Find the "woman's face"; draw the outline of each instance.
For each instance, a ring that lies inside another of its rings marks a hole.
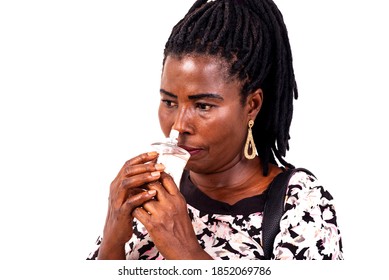
[[[247,123],[251,117],[249,101],[243,106],[240,101],[241,83],[237,80],[227,80],[227,69],[225,64],[221,63],[220,59],[210,56],[199,55],[195,56],[184,56],[180,58],[170,56],[166,58],[161,80],[161,102],[159,108],[159,119],[162,130],[166,137],[170,134],[171,129],[177,129],[180,133],[177,143],[192,155],[186,168],[197,173],[211,173],[223,171],[235,165],[243,158],[243,149],[247,134]]]

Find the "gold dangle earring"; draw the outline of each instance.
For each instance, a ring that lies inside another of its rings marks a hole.
[[[252,128],[254,124],[254,121],[252,120],[251,119],[248,123],[248,133],[246,142],[244,150],[244,154],[247,159],[254,159],[256,155],[256,148],[253,137],[252,132]],[[251,149],[251,154],[250,152]]]

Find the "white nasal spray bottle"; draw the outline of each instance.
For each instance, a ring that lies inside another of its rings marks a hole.
[[[178,188],[180,186],[180,182],[182,174],[187,162],[190,158],[190,154],[185,149],[181,148],[177,145],[178,141],[179,132],[176,130],[171,130],[169,137],[170,138],[166,138],[164,142],[157,142],[152,144],[153,149],[159,153],[159,156],[157,162],[164,164],[165,168],[164,171],[172,176]]]

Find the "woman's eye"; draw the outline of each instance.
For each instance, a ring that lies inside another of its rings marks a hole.
[[[168,100],[161,100],[161,102],[163,102],[168,108],[172,108],[176,106],[176,103],[174,101]]]
[[[204,103],[197,103],[196,105],[198,109],[202,110],[203,111],[208,111],[213,107],[214,107],[213,105]]]

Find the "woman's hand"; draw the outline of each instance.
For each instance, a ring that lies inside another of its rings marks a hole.
[[[156,199],[145,202],[142,208],[136,208],[133,212],[134,217],[138,219],[146,228],[156,246],[161,254],[167,259],[211,259],[211,257],[203,250],[199,244],[187,211],[187,205],[184,198],[175,184],[171,176],[163,172],[159,181],[148,184],[148,190],[156,190]]]
[[[133,210],[140,206],[146,202],[152,200],[157,193],[155,189],[146,190],[146,184],[158,180],[165,167],[161,164],[155,164],[159,153],[153,152],[142,154],[126,162],[110,186],[108,213],[106,219],[102,243],[99,250],[99,259],[125,259],[124,245],[131,237],[133,233]]]

